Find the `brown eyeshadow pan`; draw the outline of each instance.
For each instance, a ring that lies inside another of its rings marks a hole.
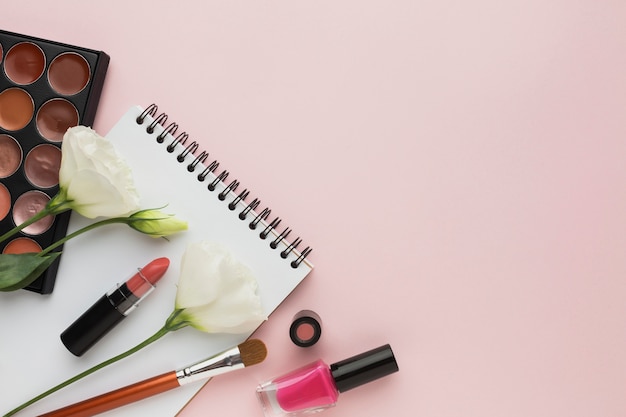
[[[0,234],[4,234],[42,209],[59,190],[59,172],[63,137],[68,128],[78,125],[93,126],[110,59],[105,52],[0,30]],[[0,244],[0,253],[38,252],[66,235],[70,212],[49,216],[31,225]],[[53,291],[60,256],[37,280],[26,289],[46,295]]]
[[[20,237],[12,240],[9,244],[5,246],[2,253],[7,254],[35,253],[43,251],[41,247],[34,239],[24,237]]]
[[[12,211],[13,215],[13,220],[15,224],[20,224],[32,217],[41,211],[50,200],[50,197],[46,194],[37,190],[33,190],[25,193],[18,197],[18,198],[13,205]],[[47,216],[42,219],[34,223],[23,229],[23,232],[30,235],[38,235],[43,233],[49,229],[53,222],[53,216]]]
[[[0,128],[10,131],[15,131],[25,128],[32,118],[34,109],[34,101],[28,92],[20,88],[8,88],[0,93]]]
[[[5,185],[0,183],[0,220],[3,220],[9,213],[11,209],[11,197],[10,193]]]
[[[6,178],[15,173],[20,166],[22,161],[22,151],[17,141],[12,136],[5,134],[0,134],[0,178]]]
[[[24,164],[24,168],[25,174],[29,181],[35,186],[41,188],[49,188],[58,185],[59,181],[59,172],[61,161],[61,150],[56,146],[49,144],[42,144],[33,148],[26,157]]]
[[[30,42],[20,42],[11,47],[8,51],[5,59],[4,66],[5,72],[8,78],[15,83],[21,85],[26,85],[31,84],[37,80],[44,73],[45,67],[45,56],[43,50],[35,44]]]
[[[39,132],[45,139],[56,142],[61,142],[64,134],[69,127],[76,126],[79,122],[79,115],[77,109],[72,103],[65,99],[59,98],[55,98],[44,103],[37,113],[36,121],[36,125]]]
[[[89,64],[80,54],[72,53],[63,53],[55,58],[50,65],[48,76],[49,82],[53,89],[60,94],[67,95],[73,95],[79,93],[88,84],[90,77],[90,69]]]

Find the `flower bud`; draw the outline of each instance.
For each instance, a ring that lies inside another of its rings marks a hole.
[[[128,217],[128,221],[127,224],[132,228],[140,232],[156,238],[168,236],[182,231],[187,230],[188,226],[186,221],[178,219],[172,215],[164,213],[156,209],[147,209],[135,213]]]

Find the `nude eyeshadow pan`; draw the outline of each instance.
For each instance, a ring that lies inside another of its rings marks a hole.
[[[110,59],[108,55],[104,52],[0,30],[0,236],[39,211],[59,190],[59,172],[63,137],[68,128],[77,125],[93,126]],[[0,244],[0,253],[38,252],[66,235],[70,212],[53,217],[49,216],[37,222]],[[34,282],[26,289],[47,295],[53,291],[59,259],[59,258]]]

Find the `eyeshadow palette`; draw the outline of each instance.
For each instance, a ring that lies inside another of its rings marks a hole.
[[[95,117],[110,58],[106,53],[0,30],[0,235],[38,213],[58,191],[58,175],[61,159],[61,145],[65,131],[70,127],[78,125],[91,126]],[[5,253],[37,252],[65,236],[69,220],[69,211],[53,217],[49,216],[27,227],[23,231],[0,243],[0,252]],[[26,289],[46,295],[53,291],[59,259],[59,258],[35,281]]]

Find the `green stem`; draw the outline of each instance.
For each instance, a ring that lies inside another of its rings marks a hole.
[[[44,209],[39,212],[29,219],[0,236],[0,242],[2,242],[25,228],[50,214],[52,209],[46,206]]]
[[[2,417],[9,417],[40,400],[57,391],[93,373],[100,369],[105,367],[129,356],[154,342],[162,337],[169,332],[178,329],[177,326],[173,328],[167,324],[152,336],[127,351],[98,364],[79,374],[63,382],[35,397],[10,411]]]
[[[39,256],[43,256],[60,246],[70,239],[90,230],[94,229],[98,227],[110,224],[119,223],[126,223],[129,219],[126,217],[119,217],[115,218],[112,218],[99,221],[84,227],[76,231],[53,243],[37,255]]]
[[[32,224],[40,220],[49,215],[55,215],[71,209],[69,205],[71,202],[66,200],[65,194],[62,190],[50,200],[42,210],[29,219],[0,236],[0,243]]]

